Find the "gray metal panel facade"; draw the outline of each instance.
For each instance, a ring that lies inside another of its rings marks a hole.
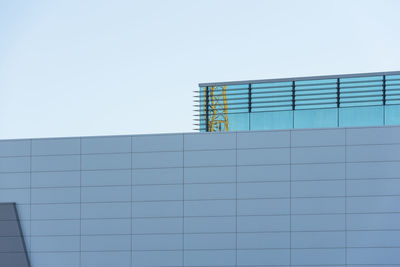
[[[361,128],[317,129],[278,131],[174,134],[0,141],[0,202],[16,202],[33,267],[71,267],[114,266],[125,267],[164,266],[266,266],[365,267],[400,266],[400,127],[369,127]]]

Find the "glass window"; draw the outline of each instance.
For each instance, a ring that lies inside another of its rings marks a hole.
[[[326,109],[304,110],[296,110],[294,113],[294,128],[316,128],[333,127],[337,127],[338,123],[338,112],[336,107],[331,109]]]
[[[385,108],[385,125],[400,125],[400,105],[386,105]]]
[[[386,104],[400,104],[400,74],[399,77],[395,80],[388,80],[386,83]]]
[[[365,77],[343,78],[340,79],[340,95],[341,107],[359,106],[376,105],[382,105],[383,76],[374,76],[372,77]]]
[[[284,110],[291,109],[292,103],[292,83],[290,80],[289,82],[273,83],[268,83],[252,84],[252,109],[254,112],[261,111]]]
[[[343,127],[354,126],[372,126],[383,125],[383,106],[373,106],[369,107],[359,107],[343,108],[339,109],[339,126]]]
[[[243,113],[239,114],[230,114],[228,115],[229,125],[229,131],[245,131],[249,130],[249,113]]]
[[[295,85],[296,93],[295,99],[296,109],[324,108],[331,107],[335,107],[337,99],[337,79],[327,79],[325,80],[314,80],[300,81],[296,81]]]
[[[269,112],[256,112],[250,114],[250,130],[262,130],[283,129],[288,129],[293,128],[293,111],[271,111]]]

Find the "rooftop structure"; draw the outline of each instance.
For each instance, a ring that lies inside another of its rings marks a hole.
[[[400,71],[386,72],[290,78],[228,82],[206,83],[199,84],[200,89],[195,97],[196,117],[195,121],[196,129],[202,132],[227,131],[267,130],[278,129],[311,128],[396,125],[400,124]]]

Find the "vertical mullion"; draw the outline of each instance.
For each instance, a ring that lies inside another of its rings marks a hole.
[[[251,113],[252,111],[252,87],[250,83],[248,86],[248,112]]]
[[[340,78],[337,78],[337,83],[336,81],[337,85],[337,95],[336,99],[337,103],[337,108],[340,108]]]
[[[292,81],[292,110],[295,110],[295,81]]]
[[[383,75],[383,84],[382,88],[383,100],[383,105],[386,105],[386,75]]]
[[[292,128],[295,128],[295,81],[292,81]]]
[[[210,87],[206,86],[206,90],[205,103],[205,116],[206,128],[206,132],[210,131],[209,130],[209,88]]]

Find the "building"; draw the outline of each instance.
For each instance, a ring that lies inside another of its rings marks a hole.
[[[287,129],[231,132],[235,128],[229,124],[229,132],[62,138],[0,140],[0,202],[5,203],[0,206],[0,266],[28,266],[28,258],[32,267],[99,267],[104,266],[133,267],[164,266],[217,267],[306,267],[392,267],[400,265],[400,126],[375,123],[376,116],[371,114],[369,127],[339,125],[339,127],[302,129],[294,122],[294,129]],[[394,105],[376,101],[387,122]],[[224,131],[223,121],[226,114],[229,123],[234,122],[226,111],[214,129]],[[345,116],[340,107],[338,113],[343,121]],[[290,111],[297,120],[296,109]]]
[[[400,125],[400,71],[392,72],[340,75],[277,79],[199,84],[200,88],[195,97],[195,106],[199,113],[195,121],[196,128],[201,131],[239,131],[285,129],[370,126]]]

